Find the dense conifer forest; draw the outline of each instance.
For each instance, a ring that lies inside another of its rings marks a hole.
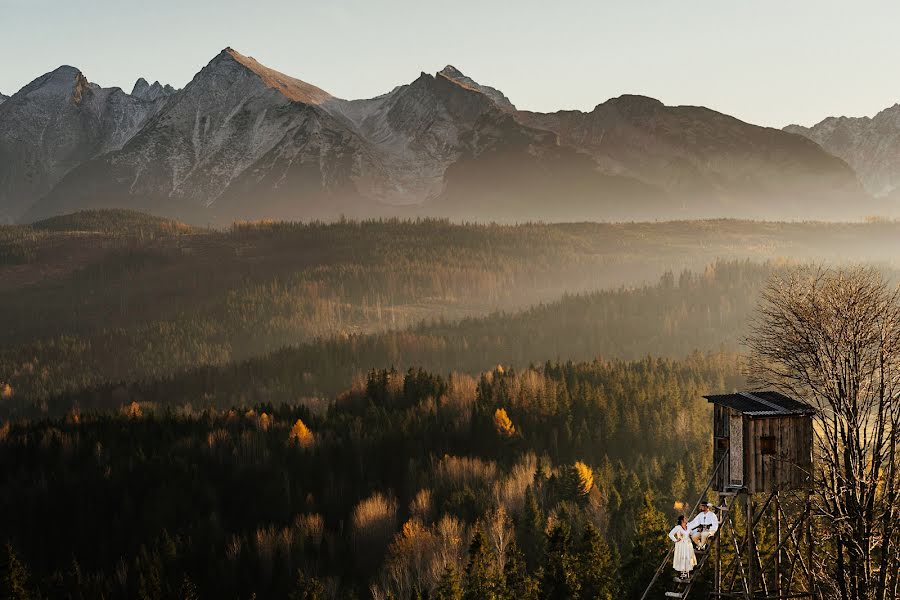
[[[658,531],[676,504],[689,501],[705,485],[710,455],[702,450],[709,435],[708,408],[701,394],[740,384],[737,357],[732,354],[694,355],[681,361],[648,358],[636,361],[550,362],[535,368],[491,370],[479,376],[435,374],[424,370],[375,370],[328,405],[302,403],[199,410],[132,403],[113,413],[71,413],[61,418],[7,422],[0,432],[0,519],[27,586],[37,597],[253,597],[309,597],[318,588],[324,597],[367,597],[373,587],[381,597],[460,597],[454,586],[468,597],[631,597],[664,547]]]
[[[893,277],[900,225],[884,222],[850,224],[717,222],[590,224],[454,225],[440,220],[319,223],[238,223],[226,231],[204,229],[124,211],[95,211],[0,230],[0,598],[522,598],[637,598],[665,550],[672,520],[704,487],[710,472],[710,410],[701,395],[745,386],[740,343],[761,291],[771,275],[799,261],[867,260]]]

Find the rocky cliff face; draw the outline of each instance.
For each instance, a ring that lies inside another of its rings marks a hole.
[[[81,72],[73,67],[64,66],[33,81],[0,105],[0,221],[9,222],[18,217],[35,202],[46,194],[71,170],[87,160],[122,147],[160,109],[158,104],[128,95],[118,88],[102,88],[88,81]]]
[[[842,159],[851,165],[870,194],[877,196],[896,195],[900,189],[900,104],[896,104],[872,117],[829,117],[810,128],[794,125],[786,126],[785,131],[801,135],[815,142],[833,155]]]
[[[7,100],[8,100],[9,97],[1,93],[0,94],[0,104],[1,104]]]

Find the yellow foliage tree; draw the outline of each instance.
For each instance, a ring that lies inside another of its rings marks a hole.
[[[298,418],[292,428],[289,435],[289,442],[293,443],[303,448],[308,448],[312,446],[314,442],[314,435],[305,424],[302,420]]]
[[[4,399],[8,399],[12,397],[14,392],[12,386],[7,383],[0,383],[0,398]]]
[[[576,491],[580,496],[585,496],[592,490],[594,483],[594,478],[592,469],[587,465],[581,461],[577,461],[574,466],[573,470],[575,475]]]
[[[516,430],[504,408],[499,408],[495,411],[494,418],[494,423],[497,433],[502,437],[509,438],[516,434]]]
[[[267,431],[271,425],[272,418],[265,412],[262,412],[259,417],[258,422],[258,428],[263,431]]]

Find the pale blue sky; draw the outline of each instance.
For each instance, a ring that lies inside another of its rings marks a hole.
[[[343,98],[371,97],[414,79],[420,71],[435,72],[450,62],[477,81],[500,88],[519,108],[546,111],[568,108],[587,110],[607,99],[627,92],[650,95],[670,104],[701,104],[752,122],[779,127],[792,122],[811,124],[829,115],[870,115],[900,100],[900,2],[842,2],[798,0],[710,0],[522,1],[466,0],[439,3],[426,0],[321,0],[317,2],[270,0],[159,0],[143,2],[124,0],[0,0],[0,91],[10,94],[41,74],[65,63],[80,68],[91,81],[128,90],[138,76],[181,87],[221,49],[229,45],[269,66],[309,82]]]

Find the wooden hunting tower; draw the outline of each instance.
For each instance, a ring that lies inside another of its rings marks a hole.
[[[778,491],[801,490],[810,488],[813,435],[812,420],[815,410],[806,404],[774,391],[763,391],[704,396],[708,401],[714,404],[713,421],[713,465],[721,465],[716,474],[712,488],[718,492],[725,492],[743,490],[751,494]]]
[[[718,531],[709,539],[711,548],[699,550],[695,569],[688,579],[676,578],[662,597],[685,600],[690,596],[695,581],[707,563],[712,563],[714,570],[707,590],[711,599],[732,598],[746,600],[781,600],[799,598],[818,599],[818,593],[812,571],[814,540],[812,534],[813,419],[817,411],[809,405],[774,391],[757,391],[704,396],[714,406],[712,435],[713,473],[688,519],[696,513],[701,502],[710,500],[713,492],[717,500],[713,509],[718,519]],[[659,592],[665,569],[671,567],[671,550],[640,599],[647,600],[654,591]],[[763,539],[767,546],[761,551],[757,545]]]

